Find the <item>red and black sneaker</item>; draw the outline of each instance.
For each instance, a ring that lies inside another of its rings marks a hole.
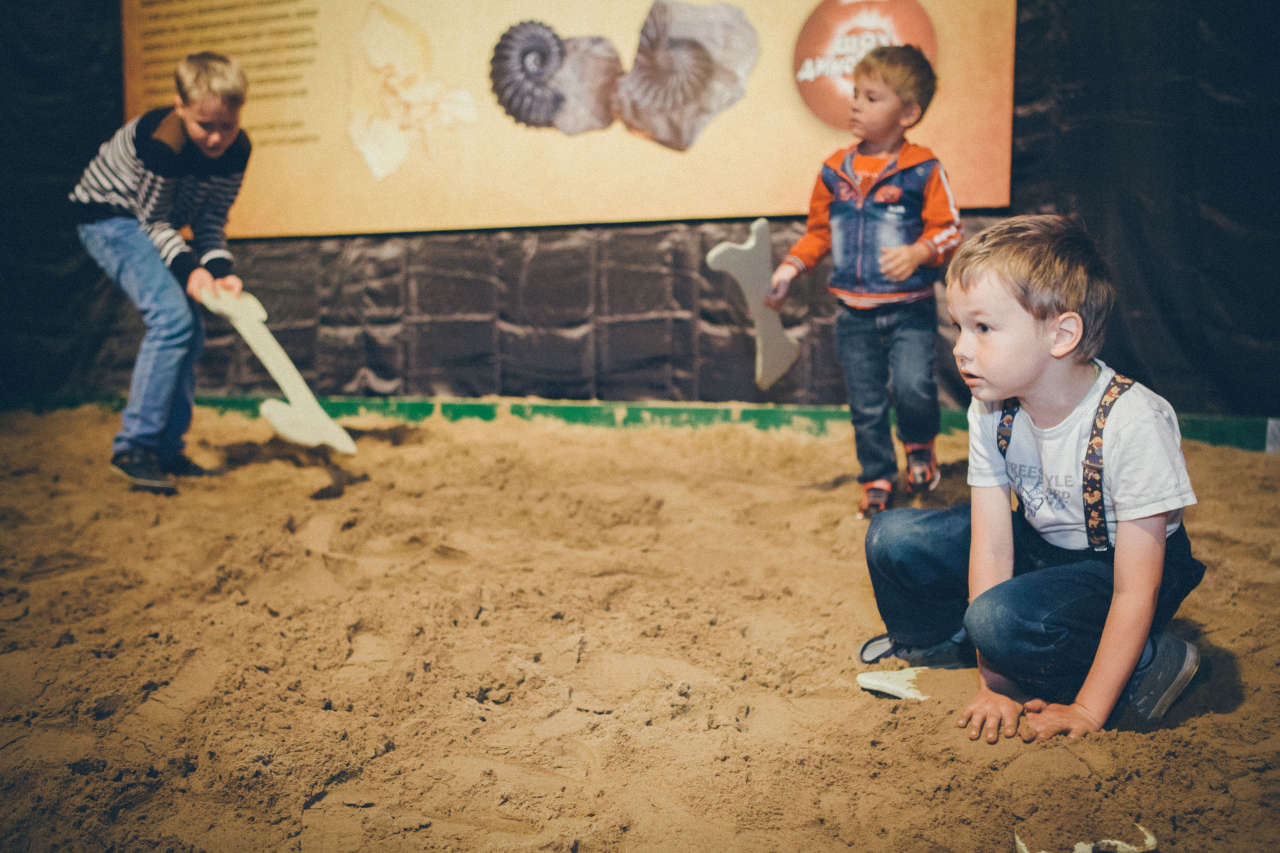
[[[892,499],[893,485],[891,481],[886,479],[879,479],[862,484],[863,492],[858,518],[868,519],[888,508]]]
[[[923,444],[904,444],[907,462],[904,483],[907,493],[918,494],[934,490],[940,482],[941,472],[937,462],[933,440]]]

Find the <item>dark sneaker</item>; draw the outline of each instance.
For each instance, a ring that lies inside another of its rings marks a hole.
[[[887,632],[876,636],[864,643],[859,652],[859,657],[862,662],[868,664],[876,663],[893,655],[897,645]]]
[[[892,498],[893,483],[886,479],[880,479],[863,484],[863,494],[858,514],[859,518],[868,519],[888,508]]]
[[[911,665],[939,668],[966,668],[976,665],[976,654],[965,633],[961,631],[952,637],[936,645],[925,647],[912,647],[897,643],[886,633],[877,636],[867,641],[860,650],[859,657],[863,663],[872,664],[891,658],[901,659]]]
[[[160,493],[174,493],[176,489],[168,473],[164,470],[155,454],[142,448],[132,448],[115,453],[111,459],[111,468],[117,473],[123,476],[137,488]]]
[[[202,477],[208,475],[209,471],[182,453],[162,465],[162,469],[167,473],[179,477]]]
[[[1129,696],[1131,707],[1147,721],[1159,720],[1190,683],[1198,668],[1199,662],[1198,648],[1189,642],[1162,632],[1156,640],[1154,656],[1146,671],[1130,689]]]
[[[908,493],[915,494],[934,490],[940,482],[941,472],[937,463],[933,440],[925,444],[905,444],[906,462],[905,486]]]

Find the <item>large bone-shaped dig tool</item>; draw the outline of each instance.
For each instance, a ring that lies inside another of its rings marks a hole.
[[[767,389],[787,372],[798,357],[800,345],[785,333],[778,314],[763,305],[763,300],[769,291],[772,268],[768,221],[762,217],[752,222],[750,238],[743,244],[724,242],[712,247],[706,258],[709,267],[729,274],[740,286],[755,327],[756,348],[755,381],[760,390]]]
[[[227,318],[282,390],[289,402],[271,398],[262,402],[259,412],[281,438],[306,447],[327,445],[342,453],[356,454],[356,445],[347,432],[324,412],[297,369],[266,326],[266,311],[258,300],[246,291],[237,295],[211,286],[201,294],[204,305],[212,311]]]

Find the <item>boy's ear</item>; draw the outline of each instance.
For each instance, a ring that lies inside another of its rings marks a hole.
[[[905,106],[900,117],[901,126],[905,129],[910,128],[920,121],[924,113],[918,104],[913,103]]]
[[[1071,354],[1079,344],[1082,339],[1084,330],[1082,316],[1075,311],[1061,313],[1052,322],[1052,339],[1050,352],[1056,358],[1062,358]]]

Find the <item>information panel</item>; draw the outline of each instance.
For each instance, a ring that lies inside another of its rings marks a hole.
[[[248,73],[251,91],[241,119],[255,146],[248,173],[228,227],[234,237],[394,232],[802,214],[822,159],[852,141],[845,121],[852,66],[867,49],[883,43],[916,43],[929,55],[939,76],[939,94],[909,139],[933,148],[945,165],[961,207],[1002,207],[1009,202],[1015,0],[825,0],[812,4],[760,0],[698,4],[664,0],[431,0],[122,0],[127,117],[173,101],[173,68],[180,57],[204,49],[235,56]]]

